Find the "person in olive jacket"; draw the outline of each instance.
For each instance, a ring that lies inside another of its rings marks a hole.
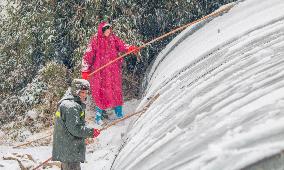
[[[100,133],[99,129],[90,128],[86,127],[85,122],[85,110],[86,106],[85,103],[88,92],[90,86],[88,80],[78,79],[74,79],[72,82],[71,88],[68,89],[63,97],[58,104],[58,110],[55,115],[55,123],[53,135],[53,139],[52,158],[53,161],[61,161],[61,170],[81,170],[80,163],[85,161],[85,150],[86,152],[85,140],[86,138],[97,137]]]

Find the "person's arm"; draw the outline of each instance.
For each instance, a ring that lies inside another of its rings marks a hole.
[[[130,46],[125,43],[125,42],[115,35],[115,37],[114,35],[116,45],[118,52],[126,52],[129,47]]]
[[[62,106],[61,111],[65,116],[65,125],[67,129],[72,135],[77,137],[84,138],[93,137],[94,135],[94,130],[95,129],[86,127],[85,124],[84,120],[80,119],[80,110],[75,106]]]
[[[131,45],[126,44],[126,43],[119,38],[120,37],[115,36],[118,49],[119,52],[130,52],[136,54],[134,55],[138,55],[139,49],[137,46]]]
[[[96,48],[95,43],[96,45],[95,41],[96,42],[95,36],[93,36],[90,41],[87,48],[82,60],[82,67],[81,72],[82,78],[87,80],[89,75],[91,71],[91,66],[93,63],[95,56]]]

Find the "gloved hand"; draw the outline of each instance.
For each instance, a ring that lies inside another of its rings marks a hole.
[[[100,131],[101,130],[94,128],[94,129],[93,136],[95,139],[98,135],[99,137]]]
[[[83,79],[87,80],[90,73],[90,71],[82,71],[81,73],[82,79]]]
[[[129,46],[128,50],[127,48],[127,53],[132,51],[132,53],[135,53],[133,54],[138,55],[138,52],[141,50],[136,46]]]

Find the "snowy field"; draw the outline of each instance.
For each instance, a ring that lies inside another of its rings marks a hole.
[[[119,154],[112,169],[119,170],[169,169],[196,170],[236,170],[244,168],[260,160],[281,152],[284,148],[284,4],[284,0],[247,0],[238,3],[227,13],[208,22],[202,24],[205,26],[196,25],[184,31],[158,56],[149,75],[148,86],[146,97],[154,96],[159,93],[160,97],[152,105],[130,129],[127,135],[127,143]],[[146,101],[142,101],[140,107],[144,105]],[[284,164],[282,160],[282,169],[284,169]]]
[[[135,117],[106,130],[91,144],[87,148],[86,163],[81,165],[83,170],[146,170],[150,169],[157,170],[238,170],[279,153],[284,149],[284,0],[244,0],[236,4],[229,12],[188,28],[175,38],[158,56],[148,77],[147,95],[141,101],[131,101],[125,105],[125,112],[130,113],[135,110],[141,110],[152,96],[161,95],[139,119]],[[26,147],[15,149],[7,145],[0,145],[0,169],[20,169],[18,162],[10,158],[16,158],[27,167],[34,167],[51,156],[51,145],[36,147]],[[46,169],[59,169],[58,164],[51,162]],[[284,165],[283,160],[279,165],[283,170]],[[35,139],[40,136],[30,136]],[[89,115],[94,114],[89,111]],[[95,126],[92,122],[90,126]],[[266,169],[273,170],[272,167]]]

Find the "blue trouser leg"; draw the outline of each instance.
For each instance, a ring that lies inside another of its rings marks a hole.
[[[101,108],[96,107],[95,110],[96,108],[96,115],[95,119],[97,124],[100,123],[98,122],[102,120],[102,116],[103,110],[99,109]]]
[[[123,117],[122,106],[116,106],[114,109],[117,117],[120,118],[122,118]]]

